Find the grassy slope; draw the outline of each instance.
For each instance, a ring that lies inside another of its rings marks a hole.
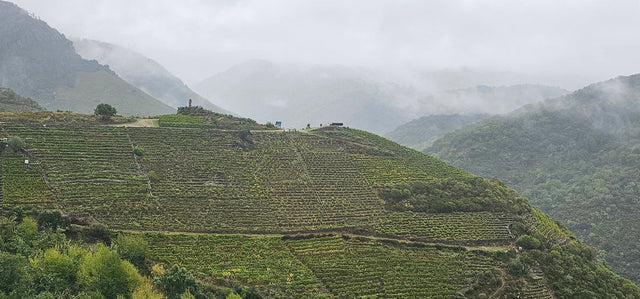
[[[100,71],[96,72],[79,72],[74,87],[63,87],[56,89],[55,98],[53,102],[45,104],[46,108],[54,110],[58,109],[63,110],[69,110],[84,113],[92,113],[96,106],[100,103],[108,103],[115,107],[120,115],[129,115],[148,116],[165,114],[175,112],[175,109],[155,99],[138,89],[132,86],[113,74],[105,71]]]
[[[517,295],[532,298],[547,297],[551,291],[575,290],[578,284],[554,273],[563,269],[550,268],[553,250],[563,250],[572,237],[544,215],[530,208],[525,200],[495,181],[476,181],[472,175],[427,156],[366,132],[335,128],[298,132],[253,131],[249,136],[240,137],[239,131],[202,128],[136,128],[23,124],[2,124],[2,134],[26,138],[29,158],[40,164],[34,166],[45,174],[44,181],[51,193],[54,204],[68,213],[87,214],[113,228],[149,232],[144,236],[150,241],[154,260],[169,264],[182,263],[200,275],[220,284],[236,283],[258,287],[264,295],[350,297],[366,295],[423,297],[430,296],[449,298],[460,292],[472,297],[485,293],[502,296]],[[389,210],[382,195],[385,191],[415,182],[436,182],[437,192],[454,203],[484,202],[503,210],[441,213]],[[590,271],[591,281],[579,278],[580,288],[596,294],[607,294],[614,290],[640,297],[636,288],[610,273]],[[526,227],[526,231],[543,241],[543,250],[521,253],[511,250],[505,254],[502,248],[513,245],[515,232],[510,229],[514,224]],[[3,156],[4,189],[8,191],[17,171],[13,158]],[[516,278],[506,271],[507,263],[517,258],[524,260],[529,274]],[[2,207],[28,204],[8,195]],[[144,157],[134,157],[131,149],[135,145],[145,148]],[[495,245],[479,251],[466,251],[462,246]],[[570,251],[566,267],[584,267],[575,262]],[[488,284],[479,279],[482,275],[494,277],[497,284]],[[609,291],[598,291],[591,283],[611,286]],[[38,182],[37,176],[28,175],[23,178]],[[591,255],[583,259],[597,266]],[[555,275],[553,281],[545,280],[547,273]],[[168,230],[178,233],[150,233]]]
[[[0,112],[20,112],[39,111],[44,110],[38,103],[31,99],[20,96],[10,89],[4,88],[0,88]]]

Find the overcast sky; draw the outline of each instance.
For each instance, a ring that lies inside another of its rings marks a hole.
[[[640,0],[577,0],[573,1],[551,0],[516,1],[512,0],[459,1],[455,0],[430,1],[386,0],[333,1],[283,0],[54,0],[16,0],[12,2],[33,13],[69,37],[89,38],[114,43],[133,49],[159,62],[187,82],[193,84],[236,63],[249,59],[264,59],[273,61],[309,64],[332,64],[403,68],[425,67],[435,69],[466,66],[533,73],[574,74],[580,73],[601,79],[640,72]]]

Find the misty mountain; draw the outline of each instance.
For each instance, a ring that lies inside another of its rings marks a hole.
[[[471,124],[488,117],[492,114],[501,114],[510,112],[527,104],[539,102],[546,99],[558,97],[569,92],[560,88],[538,85],[523,84],[519,85],[498,87],[478,86],[471,88],[452,90],[441,92],[436,95],[436,102],[459,106],[470,114],[436,114],[424,116],[402,125],[385,135],[390,139],[418,150],[422,150],[431,145],[433,141],[443,136],[447,133],[466,125]],[[484,114],[473,113],[473,111],[484,111]]]
[[[38,103],[31,99],[23,97],[17,94],[13,90],[6,88],[0,88],[0,112],[23,112],[42,111],[43,109]]]
[[[535,85],[521,85],[505,87],[468,86],[464,89],[450,90],[441,89],[440,82],[426,80],[423,73],[389,71],[383,70],[337,66],[313,66],[283,65],[261,60],[253,60],[239,64],[196,85],[196,89],[206,97],[223,101],[229,109],[263,122],[280,120],[286,127],[302,127],[308,124],[315,126],[329,122],[343,122],[347,125],[380,133],[388,132],[412,119],[434,114],[462,114],[481,113],[492,114],[509,112],[526,104],[561,95],[568,92],[559,88]]]
[[[607,261],[615,271],[640,283],[640,250],[637,245],[640,238],[639,200],[640,194],[640,75],[621,77],[588,86],[566,96],[527,106],[505,116],[493,117],[455,131],[436,141],[426,152],[476,174],[490,178],[497,177],[530,199],[531,203],[562,222],[573,232],[588,243],[599,249],[599,255]]]
[[[63,35],[42,21],[31,16],[28,12],[9,2],[0,1],[0,86],[11,88],[18,93],[36,100],[40,105],[49,110],[68,110],[91,113],[97,104],[103,102],[115,105],[120,114],[154,115],[173,112],[175,110],[122,80],[107,67],[96,62],[82,59],[75,51],[71,42]]]
[[[193,100],[193,105],[197,105],[216,112],[228,114],[229,112],[215,105],[193,91],[178,78],[173,75],[157,62],[143,55],[122,47],[109,43],[85,39],[75,39],[73,43],[76,52],[85,59],[94,60],[106,65],[129,83],[168,105],[174,107],[187,106],[189,98]]]
[[[206,97],[224,101],[230,110],[262,122],[282,121],[285,127],[301,128],[309,124],[316,126],[333,122],[343,122],[348,126],[363,128],[378,132],[387,131],[408,119],[402,110],[389,104],[398,98],[384,90],[375,82],[363,78],[362,73],[358,70],[339,67],[302,67],[277,65],[263,60],[252,60],[235,66],[205,80],[197,85],[196,89]]]
[[[472,114],[468,115],[456,114],[440,114],[424,116],[418,119],[413,120],[398,127],[394,130],[386,134],[385,137],[401,144],[418,150],[422,150],[428,147],[437,139],[448,133],[467,125],[475,123],[490,116],[486,114]]]

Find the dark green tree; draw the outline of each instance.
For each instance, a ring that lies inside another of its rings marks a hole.
[[[111,117],[117,114],[117,112],[116,108],[108,104],[102,103],[98,104],[94,111],[94,114],[97,115],[101,116],[102,120],[105,121],[109,120]]]
[[[8,294],[12,292],[17,295],[24,294],[28,285],[30,285],[30,277],[27,270],[28,264],[27,259],[21,256],[11,254],[4,252],[0,252],[0,294],[3,293]]]
[[[8,146],[12,149],[13,152],[16,152],[24,150],[25,146],[25,143],[23,139],[19,137],[15,136],[11,136],[7,138],[7,142]]]
[[[166,271],[164,275],[156,282],[165,293],[169,299],[178,299],[184,293],[188,290],[192,293],[198,289],[196,289],[197,285],[194,277],[186,268],[178,266],[174,266],[167,271]]]
[[[525,249],[537,249],[541,246],[541,242],[536,238],[532,236],[528,235],[523,235],[516,240],[516,244],[521,247]]]

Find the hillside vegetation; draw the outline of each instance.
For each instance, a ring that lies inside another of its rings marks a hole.
[[[35,18],[26,11],[11,3],[0,0],[0,85],[11,89],[21,95],[33,99],[46,109],[54,111],[59,110],[88,113],[101,101],[118,107],[120,113],[124,115],[139,115],[144,116],[171,113],[175,110],[122,80],[106,66],[101,65],[96,62],[82,59],[75,51],[72,43],[65,36],[49,26],[43,21]]]
[[[370,133],[337,127],[301,131],[225,129],[194,126],[147,128],[119,127],[49,121],[44,124],[26,116],[0,125],[2,136],[23,139],[24,145],[7,147],[2,153],[2,209],[59,209],[70,217],[74,230],[91,225],[106,225],[117,234],[130,235],[148,244],[147,262],[136,266],[145,274],[155,267],[183,266],[197,277],[202,287],[193,289],[202,298],[219,296],[230,289],[246,297],[350,297],[365,296],[398,297],[483,297],[568,298],[578,294],[585,298],[618,297],[640,298],[637,286],[617,276],[597,260],[593,250],[577,242],[569,232],[529,205],[526,200],[496,180],[485,180]],[[30,253],[17,257],[24,260]]]
[[[431,145],[436,140],[448,133],[467,125],[475,123],[490,116],[485,114],[473,114],[469,115],[453,114],[447,115],[434,115],[424,116],[418,119],[413,120],[398,127],[384,136],[389,139],[414,149],[419,150],[423,150]]]
[[[98,41],[85,39],[73,40],[73,45],[78,54],[88,60],[95,60],[102,64],[107,65],[121,77],[129,83],[155,98],[172,107],[179,107],[187,104],[190,98],[194,105],[198,105],[213,111],[225,114],[229,114],[229,112],[213,104],[193,91],[178,78],[173,75],[157,62],[143,55],[122,47],[116,45]]]
[[[17,94],[13,90],[6,88],[0,88],[0,112],[17,112],[40,111],[44,109],[36,102],[29,98],[23,97]]]
[[[531,203],[561,222],[587,243],[596,247],[599,255],[618,273],[640,283],[640,251],[636,243],[640,236],[640,223],[638,219],[640,190],[636,184],[640,179],[638,168],[640,152],[640,76],[621,77],[589,86],[564,97],[526,108],[507,116],[493,118],[455,132],[437,141],[427,151],[442,159],[471,172],[486,177],[498,177],[530,199]]]

